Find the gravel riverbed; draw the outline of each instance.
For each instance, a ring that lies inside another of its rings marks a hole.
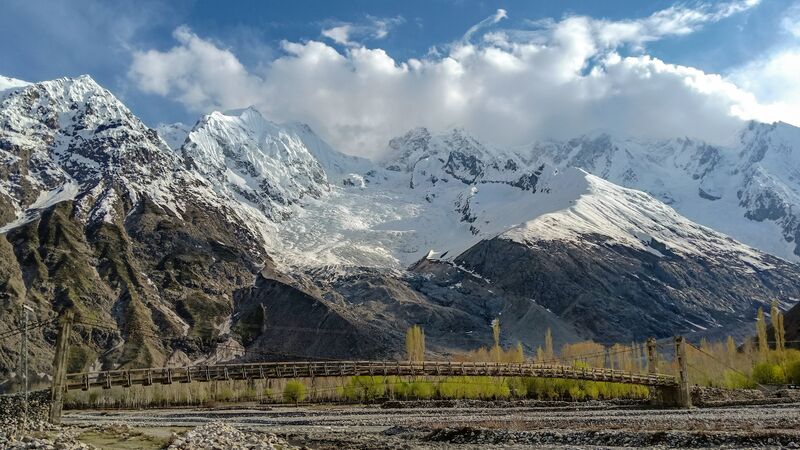
[[[501,406],[382,408],[378,406],[330,405],[260,407],[256,405],[226,409],[182,409],[134,411],[71,411],[65,415],[64,422],[70,426],[100,426],[104,423],[125,423],[134,429],[142,430],[169,427],[188,427],[194,430],[174,436],[171,448],[214,448],[215,438],[224,440],[215,448],[285,448],[346,449],[415,449],[552,448],[755,448],[800,448],[800,402],[782,404],[665,410],[632,405]]]

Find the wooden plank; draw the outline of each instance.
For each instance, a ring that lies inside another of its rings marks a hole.
[[[556,378],[610,381],[653,386],[673,386],[678,384],[676,377],[662,374],[642,374],[605,368],[577,368],[570,366],[533,363],[455,362],[449,361],[395,362],[391,366],[385,361],[349,361],[327,362],[320,364],[313,362],[259,363],[227,364],[215,366],[188,367],[181,370],[180,382],[246,379],[255,375],[256,368],[258,377],[263,379],[299,377],[375,375],[448,376],[458,375],[467,376],[536,376],[544,378]],[[170,368],[156,369],[137,369],[70,374],[64,374],[64,389],[68,390],[115,386],[150,385],[154,382],[169,385],[175,376]],[[193,371],[197,371],[198,377],[193,376]]]

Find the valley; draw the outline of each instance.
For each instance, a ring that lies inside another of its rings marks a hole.
[[[421,127],[389,141],[387,159],[376,162],[339,153],[303,124],[270,122],[254,108],[206,114],[193,126],[177,124],[150,130],[108,91],[87,76],[39,83],[9,82],[2,93],[0,155],[7,164],[0,180],[0,197],[6,213],[0,238],[3,316],[18,317],[22,300],[32,303],[38,320],[52,319],[68,306],[87,321],[107,324],[104,330],[78,332],[87,347],[72,358],[72,369],[130,367],[257,358],[265,352],[309,358],[392,358],[400,354],[403,332],[415,323],[424,326],[432,356],[475,348],[490,341],[492,318],[503,318],[503,345],[521,344],[527,354],[543,344],[544,329],[551,328],[556,346],[575,341],[627,342],[685,334],[716,339],[748,337],[757,310],[776,302],[786,311],[800,299],[794,255],[772,244],[791,245],[792,164],[797,132],[789,125],[746,124],[732,148],[721,148],[686,139],[645,142],[600,135],[505,149],[480,142],[461,128],[437,134]],[[31,339],[42,358],[34,362],[43,374],[51,359],[53,335],[36,331]],[[10,373],[17,345],[12,339],[0,352]],[[712,217],[723,221],[732,235],[715,232]],[[773,243],[752,241],[749,229]],[[334,330],[342,338],[333,346],[327,340]],[[740,208],[728,207],[732,195],[740,199]],[[765,203],[772,200],[774,208],[762,218]],[[753,184],[757,173],[773,181]],[[692,182],[705,194],[689,195]]]
[[[445,448],[484,445],[657,445],[702,447],[796,442],[792,427],[774,427],[759,407],[797,401],[753,391],[742,410],[735,401],[719,404],[740,427],[772,427],[762,435],[734,432],[703,409],[688,418],[651,413],[645,399],[663,406],[689,406],[673,389],[693,383],[735,390],[796,379],[795,316],[800,271],[793,248],[790,183],[785,167],[770,173],[772,183],[756,183],[748,193],[734,185],[753,181],[738,174],[766,174],[776,154],[787,154],[800,142],[786,126],[749,124],[739,136],[743,151],[715,148],[689,140],[643,143],[603,135],[504,150],[481,142],[460,128],[437,134],[421,128],[389,141],[392,158],[376,162],[339,153],[303,124],[270,122],[254,108],[206,114],[191,127],[180,124],[150,129],[109,92],[87,76],[32,84],[13,84],[0,93],[0,156],[6,163],[0,183],[4,211],[0,244],[0,312],[2,390],[19,390],[18,362],[22,333],[16,320],[26,304],[33,314],[25,342],[35,352],[29,363],[35,388],[50,384],[58,323],[68,310],[74,315],[63,367],[67,380],[65,428],[43,426],[40,438],[97,444],[193,446],[192,439],[236,439],[277,446],[305,445],[317,448]],[[148,414],[91,412],[110,405],[147,408]],[[690,338],[682,364],[671,338],[677,334]],[[368,406],[296,406],[305,399],[313,403],[362,402]],[[425,401],[454,403],[454,410],[429,409]],[[411,360],[403,370],[387,371],[387,361]],[[181,413],[152,411],[159,406],[190,408]],[[617,427],[598,436],[592,422]],[[409,349],[412,330],[418,330],[416,357]],[[698,431],[664,433],[697,422]],[[490,400],[500,403],[465,407],[460,402]],[[764,310],[769,311],[773,344],[769,344]],[[788,344],[776,341],[776,328],[790,335]],[[660,343],[646,356],[644,340]],[[685,187],[700,182],[697,199]],[[730,235],[713,229],[721,219]],[[647,156],[657,148],[662,160]]]

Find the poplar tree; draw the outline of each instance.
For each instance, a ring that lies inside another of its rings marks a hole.
[[[732,364],[735,359],[737,352],[736,344],[732,336],[728,335],[726,343],[728,360],[728,364]]]
[[[525,362],[524,352],[522,344],[519,340],[517,343],[516,350],[516,354],[513,362]]]
[[[407,330],[406,337],[406,348],[407,356],[409,361],[423,361],[425,354],[425,338],[423,329],[418,325],[414,325]]]
[[[538,346],[536,350],[536,361],[540,363],[544,361],[545,359],[545,353],[542,347]]]
[[[759,358],[763,360],[767,359],[769,349],[767,339],[767,328],[764,315],[763,309],[759,307],[757,315],[756,327],[758,343],[758,348]]]
[[[771,309],[771,323],[773,328],[775,339],[775,348],[777,352],[781,355],[784,349],[784,341],[785,331],[783,325],[783,315],[780,311],[777,305],[777,301],[773,301]]]
[[[499,362],[501,358],[500,337],[500,323],[499,319],[495,318],[491,323],[492,332],[494,345],[491,351],[492,357],[493,362]]]
[[[545,334],[545,345],[544,352],[545,358],[551,360],[554,358],[553,341],[551,329],[548,327]]]

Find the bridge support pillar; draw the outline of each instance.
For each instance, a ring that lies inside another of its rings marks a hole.
[[[655,338],[650,337],[652,338],[648,338],[646,345],[647,350],[648,364],[648,373],[652,375],[657,373],[658,359],[658,355],[656,342]]]
[[[675,338],[676,361],[678,368],[678,384],[674,386],[664,386],[655,388],[655,395],[652,403],[661,406],[671,406],[685,408],[692,408],[690,384],[688,378],[685,341],[681,335]],[[648,351],[650,343],[648,340]]]
[[[51,389],[51,402],[49,414],[49,422],[56,425],[60,424],[63,405],[67,364],[67,358],[69,350],[68,341],[73,322],[74,314],[73,309],[66,309],[61,316],[59,322],[59,331],[57,336],[53,366],[53,377]]]

